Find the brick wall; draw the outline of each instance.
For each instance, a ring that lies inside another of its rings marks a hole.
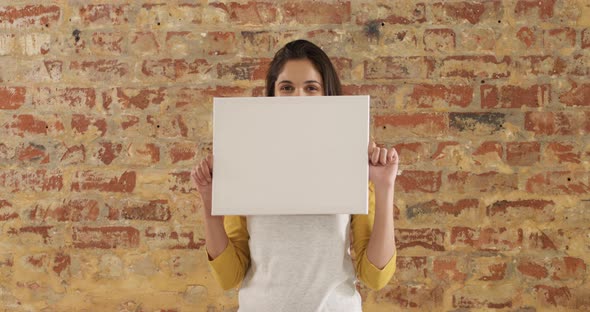
[[[200,202],[189,178],[189,169],[211,145],[212,96],[258,96],[263,94],[265,68],[276,50],[291,39],[306,38],[323,47],[336,64],[348,94],[372,94],[373,131],[378,141],[398,148],[403,172],[397,183],[395,206],[398,270],[390,285],[375,293],[361,286],[366,311],[492,309],[509,311],[590,310],[590,301],[590,77],[590,2],[583,0],[394,1],[64,1],[0,1],[0,302],[7,311],[234,311],[237,306],[236,291],[221,292],[206,267]]]

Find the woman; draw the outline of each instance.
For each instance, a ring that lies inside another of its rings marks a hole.
[[[369,150],[369,215],[361,215],[218,216],[211,216],[211,193],[213,156],[209,155],[192,170],[191,175],[204,203],[206,246],[210,268],[215,278],[225,290],[235,287],[242,282],[239,292],[239,311],[362,311],[360,295],[355,286],[357,277],[371,289],[380,289],[389,282],[395,271],[396,252],[395,248],[393,218],[394,185],[398,169],[398,156],[395,149],[378,148],[372,141]],[[287,44],[277,52],[270,65],[266,80],[266,96],[330,96],[342,94],[340,82],[334,68],[327,55],[318,47],[309,41],[297,40]],[[352,230],[352,243],[356,258],[354,265],[349,252],[350,240],[350,230]]]

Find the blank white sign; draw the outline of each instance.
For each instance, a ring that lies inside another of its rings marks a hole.
[[[282,215],[305,214],[368,214],[368,154],[370,114],[370,100],[368,96],[320,96],[276,97],[238,97],[214,98],[213,119],[213,154],[212,215]]]

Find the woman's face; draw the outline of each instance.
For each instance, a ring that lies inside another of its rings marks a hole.
[[[306,59],[298,59],[296,60],[288,60],[285,64],[275,83],[275,96],[320,96],[324,95],[322,76],[315,68],[310,60]]]

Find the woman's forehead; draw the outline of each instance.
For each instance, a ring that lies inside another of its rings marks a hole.
[[[277,81],[279,83],[284,80],[287,80],[293,83],[304,83],[307,81],[317,81],[321,83],[322,79],[321,75],[314,66],[310,60],[306,59],[299,59],[297,60],[290,60],[285,63],[282,70],[279,74]]]

